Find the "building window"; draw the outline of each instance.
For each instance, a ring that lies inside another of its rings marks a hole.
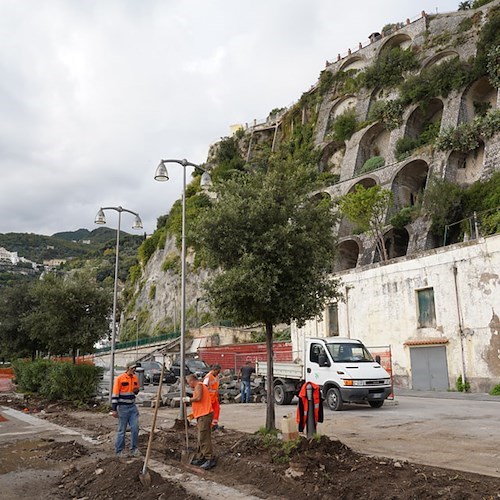
[[[418,328],[432,327],[436,327],[436,316],[435,311],[434,292],[433,288],[427,288],[417,291],[418,309]]]
[[[329,304],[328,309],[329,325],[329,329],[328,336],[339,336],[338,313],[338,303]]]

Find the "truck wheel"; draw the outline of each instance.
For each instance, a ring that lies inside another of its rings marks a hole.
[[[274,386],[274,395],[275,403],[278,405],[284,405],[288,403],[286,403],[287,397],[287,391],[286,393],[284,386],[281,384],[279,384]]]
[[[286,397],[285,404],[287,405],[291,404],[291,403],[293,399],[295,394],[292,392],[286,392]]]
[[[326,399],[327,405],[331,411],[340,411],[343,407],[343,403],[339,389],[333,387],[328,390],[326,395]]]
[[[385,401],[369,401],[369,405],[373,408],[381,408],[383,406],[384,402]]]

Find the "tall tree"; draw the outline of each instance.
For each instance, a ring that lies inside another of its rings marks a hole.
[[[393,200],[393,196],[391,191],[383,189],[378,185],[369,188],[365,188],[358,184],[354,191],[343,196],[339,200],[340,211],[350,220],[357,225],[360,230],[366,231],[374,237],[376,247],[382,261],[388,260],[387,250],[385,246],[383,235],[383,230],[388,209],[392,206]]]
[[[112,299],[110,291],[99,287],[94,280],[82,274],[76,274],[64,277],[53,274],[48,274],[41,280],[33,285],[31,289],[31,296],[34,304],[30,314],[25,317],[22,322],[23,328],[29,333],[30,337],[43,343],[52,354],[61,355],[71,353],[74,362],[78,350],[85,352],[91,352],[95,343],[100,339],[106,336],[109,330],[109,317],[111,309]]]
[[[238,325],[265,324],[267,351],[267,404],[266,429],[275,428],[275,416],[273,390],[273,325],[295,320],[299,325],[323,311],[326,302],[337,295],[337,282],[330,275],[335,246],[333,228],[336,218],[332,210],[330,198],[316,197],[309,195],[315,186],[315,175],[312,169],[284,160],[271,166],[265,174],[253,172],[243,173],[217,186],[217,201],[203,214],[197,227],[198,243],[208,262],[220,271],[206,284],[209,300],[221,317],[230,318]]]
[[[35,358],[36,351],[43,348],[43,345],[35,339],[31,338],[22,323],[25,316],[29,314],[33,306],[33,302],[29,292],[30,286],[28,283],[20,283],[13,286],[0,289],[0,355],[11,359],[21,357],[28,357]]]

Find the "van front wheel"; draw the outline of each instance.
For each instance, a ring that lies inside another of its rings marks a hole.
[[[333,411],[340,411],[343,407],[343,403],[339,389],[333,387],[328,390],[326,396],[326,402],[329,409]]]

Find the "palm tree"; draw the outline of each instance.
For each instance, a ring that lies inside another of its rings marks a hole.
[[[459,12],[461,10],[466,10],[471,9],[471,1],[469,0],[465,0],[467,1],[460,2],[458,8]]]

